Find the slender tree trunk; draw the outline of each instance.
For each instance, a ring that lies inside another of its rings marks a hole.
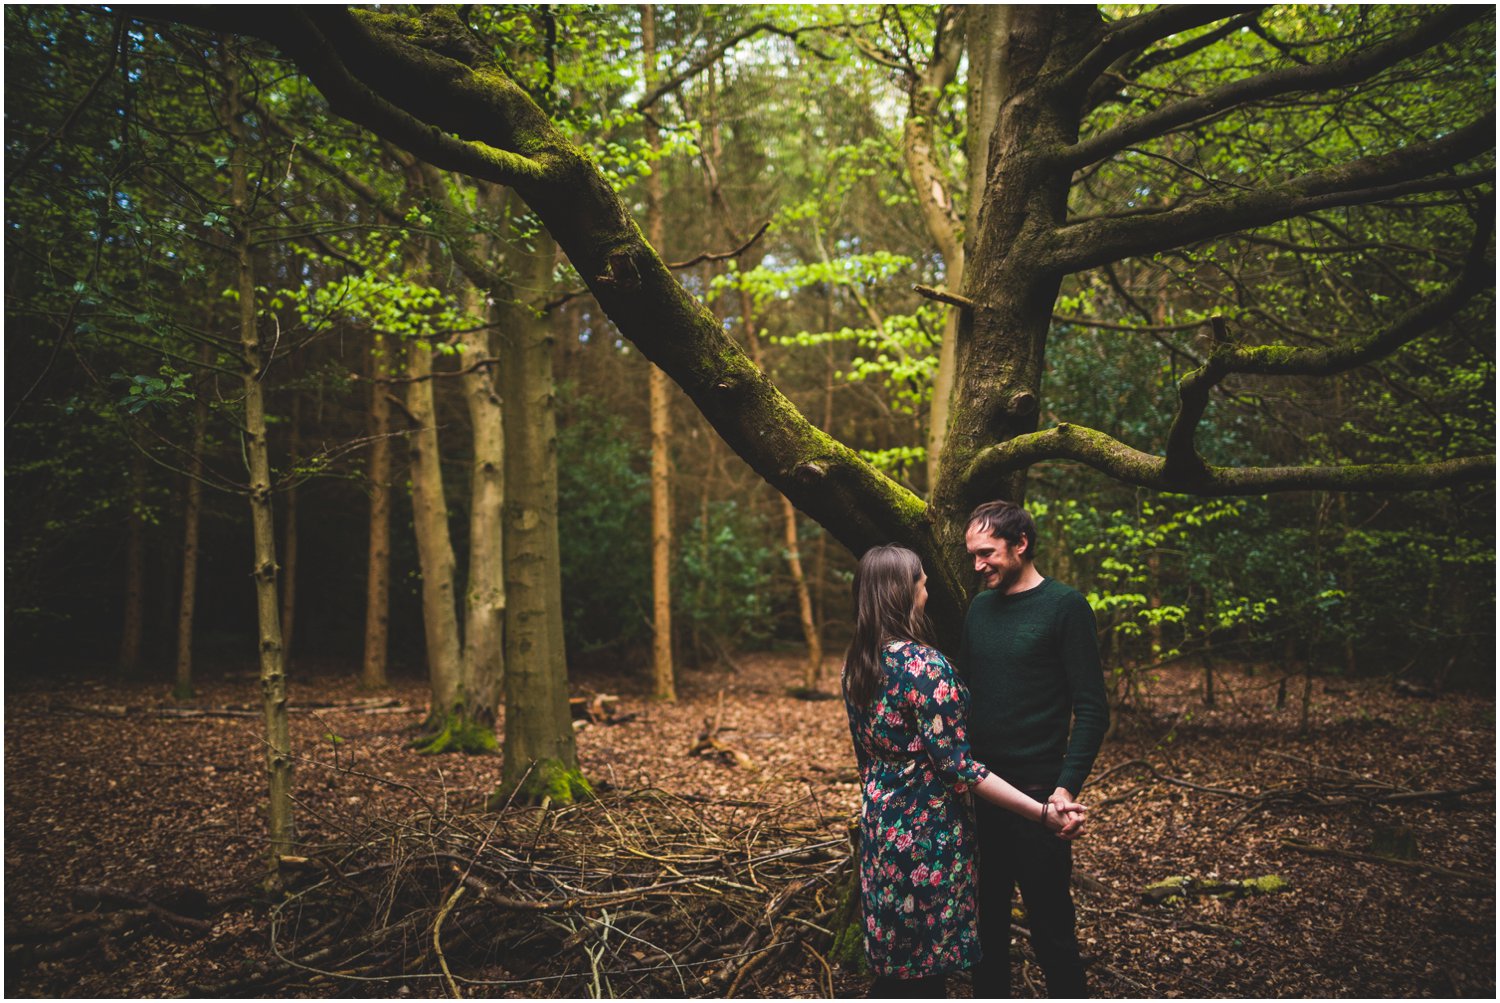
[[[653,698],[674,703],[676,698],[672,643],[672,606],[671,573],[673,546],[672,508],[671,502],[672,478],[670,451],[671,421],[669,376],[654,364],[650,369],[649,400],[651,435],[651,480],[653,617]],[[645,178],[647,238],[659,253],[666,254],[660,174],[654,170]],[[644,71],[647,89],[651,87],[655,78],[655,13],[653,4],[641,6]],[[655,153],[660,149],[659,134],[653,121],[648,116],[644,125],[648,147]]]
[[[145,554],[146,458],[138,451],[132,451],[129,503],[126,525],[126,537],[124,607],[121,639],[117,662],[117,673],[127,678],[137,675],[140,669],[145,607]]]
[[[419,742],[428,746],[447,731],[459,700],[461,649],[455,599],[456,562],[451,542],[436,423],[431,348],[414,340],[408,347],[407,409],[416,426],[410,436],[410,470],[413,522],[422,581],[421,594],[431,699],[425,730],[430,734]]]
[[[294,628],[298,546],[298,491],[294,481],[286,490],[286,509],[283,533],[284,538],[283,557],[280,575],[281,595],[280,613],[283,643],[283,658],[289,670],[291,666]],[[295,479],[295,468],[300,460],[301,441],[300,430],[302,402],[300,393],[294,393],[289,414],[290,433],[288,471]]]
[[[511,799],[565,804],[592,793],[579,769],[568,703],[558,536],[556,424],[552,340],[545,318],[539,318],[527,303],[506,303],[498,333],[502,394],[505,405],[505,476],[506,490],[504,542],[506,575],[505,686],[506,719],[501,786],[489,799],[492,807]],[[517,290],[542,290],[549,286],[557,246],[544,230],[536,236],[533,254],[517,253]]]
[[[361,682],[365,689],[382,689],[387,686],[390,568],[391,445],[391,408],[388,385],[379,380],[397,366],[385,362],[386,351],[381,334],[376,334],[371,360],[372,398],[370,417],[371,450],[369,471],[370,495],[365,630]]]
[[[468,576],[465,594],[465,619],[460,716],[466,733],[474,733],[482,747],[496,749],[495,728],[502,693],[504,665],[503,634],[506,601],[503,547],[504,458],[503,406],[494,384],[493,369],[486,366],[459,378],[473,429]],[[491,330],[487,328],[462,335],[465,364],[491,356]],[[466,314],[488,320],[491,312],[485,294],[470,283],[465,284]]]
[[[183,544],[180,599],[178,609],[176,670],[173,697],[180,700],[190,699],[194,694],[192,679],[192,649],[199,556],[200,518],[202,503],[203,456],[205,451],[208,408],[206,396],[201,388],[195,396],[191,452],[184,507]],[[199,347],[198,360],[200,366],[205,368],[212,362],[213,354],[210,345],[204,344]]]
[[[807,646],[807,660],[804,667],[803,688],[808,691],[816,691],[820,681],[823,655],[820,632],[814,618],[810,593],[802,566],[795,509],[789,499],[781,496],[784,526],[784,534],[788,562],[796,588],[801,625]]]
[[[245,110],[241,94],[237,55],[226,41],[224,48],[228,91],[226,112],[233,145],[230,158],[232,217],[235,234],[246,454],[248,459],[254,550],[254,571],[260,634],[260,676],[266,732],[266,766],[269,786],[270,884],[279,885],[279,863],[292,847],[293,825],[290,795],[292,768],[277,590],[277,573],[269,456],[261,376],[264,366],[257,326],[247,156],[251,144],[242,116]]]

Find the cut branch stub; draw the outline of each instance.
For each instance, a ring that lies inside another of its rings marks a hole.
[[[1032,392],[1023,390],[1016,393],[1009,398],[1006,407],[1007,413],[1014,417],[1022,417],[1030,415],[1036,412],[1038,408],[1038,401],[1036,395]]]

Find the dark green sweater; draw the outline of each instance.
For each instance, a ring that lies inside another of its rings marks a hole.
[[[982,592],[970,603],[957,670],[969,686],[971,697],[968,736],[974,757],[1015,785],[1025,787],[1063,788],[1078,796],[1092,766],[1108,724],[1108,706],[1097,647],[1095,617],[1087,601],[1078,591],[1047,578],[1040,586],[1008,596],[992,590]]]

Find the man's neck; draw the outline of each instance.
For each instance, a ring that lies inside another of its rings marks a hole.
[[[1016,580],[1005,590],[1004,595],[1014,595],[1035,588],[1044,581],[1044,577],[1035,568],[1034,564],[1027,563]]]

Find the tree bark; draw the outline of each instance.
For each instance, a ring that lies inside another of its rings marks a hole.
[[[370,358],[371,386],[370,434],[372,439],[368,477],[370,497],[364,647],[360,684],[367,689],[382,689],[388,686],[387,666],[388,656],[390,566],[391,450],[391,407],[388,387],[380,378],[399,366],[399,362],[386,360],[387,352],[400,351],[398,346],[386,346],[382,335],[376,333]]]
[[[259,622],[260,680],[266,735],[265,759],[269,791],[268,809],[270,869],[268,885],[280,885],[279,860],[292,849],[293,825],[290,793],[293,768],[290,743],[277,589],[277,573],[269,453],[261,378],[265,362],[260,345],[257,322],[253,240],[247,160],[252,145],[243,118],[245,107],[241,91],[239,57],[227,41],[223,47],[227,89],[225,115],[231,138],[231,221],[234,228],[246,452],[250,478],[249,491],[254,547],[254,574]]]
[[[460,706],[458,712],[467,731],[489,735],[487,745],[493,748],[504,670],[503,632],[506,601],[503,546],[504,458],[504,415],[491,367],[480,367],[459,378],[473,431],[470,494],[469,564],[465,595],[465,612]],[[464,362],[492,357],[491,328],[487,327],[460,335]],[[466,282],[463,290],[467,315],[487,322],[493,312],[483,291]]]
[[[668,702],[676,702],[673,650],[671,575],[674,537],[672,521],[672,491],[670,381],[666,373],[653,364],[649,379],[649,407],[651,434],[651,450],[653,698]],[[655,169],[645,178],[647,236],[653,246],[665,254],[665,237],[660,172]],[[655,20],[654,4],[645,4],[640,7],[642,26],[642,54],[646,87],[650,90],[656,77]],[[653,155],[660,155],[660,136],[653,119],[647,117],[644,124],[646,142]]]
[[[431,347],[415,339],[408,347],[407,409],[415,425],[409,438],[411,493],[414,529],[420,566],[422,605],[431,702],[424,730],[439,738],[446,729],[459,700],[461,651],[455,596],[456,562],[451,542],[436,423]]]
[[[509,301],[498,311],[502,397],[505,403],[505,475],[506,489],[504,542],[506,575],[505,686],[506,719],[501,786],[489,799],[492,807],[511,799],[565,804],[592,792],[579,770],[569,707],[563,628],[559,543],[556,426],[552,339],[546,319],[537,316],[529,303]],[[545,230],[534,239],[535,250],[529,255],[516,248],[516,290],[540,290],[549,287],[557,247]]]
[[[173,696],[179,700],[190,699],[194,694],[192,679],[192,652],[199,557],[200,519],[202,504],[202,481],[208,412],[208,405],[204,386],[195,393],[189,473],[186,483],[184,509],[180,599],[178,608],[176,668]],[[198,362],[205,369],[213,360],[213,351],[206,342],[199,347]]]
[[[963,287],[964,252],[957,186],[940,153],[943,148],[936,129],[945,89],[955,81],[963,50],[965,10],[957,5],[945,5],[939,13],[931,62],[908,80],[909,96],[907,117],[903,126],[902,155],[923,221],[944,263],[944,284],[951,290]],[[937,483],[955,380],[960,309],[952,306],[947,311],[937,373],[933,382],[927,448],[927,482],[929,491]],[[982,143],[989,133],[971,128],[968,135]],[[985,147],[979,144],[968,151],[971,164]],[[981,20],[980,8],[974,8],[966,16]],[[982,52],[973,52],[970,64],[982,58]],[[971,86],[971,102],[976,94]]]

